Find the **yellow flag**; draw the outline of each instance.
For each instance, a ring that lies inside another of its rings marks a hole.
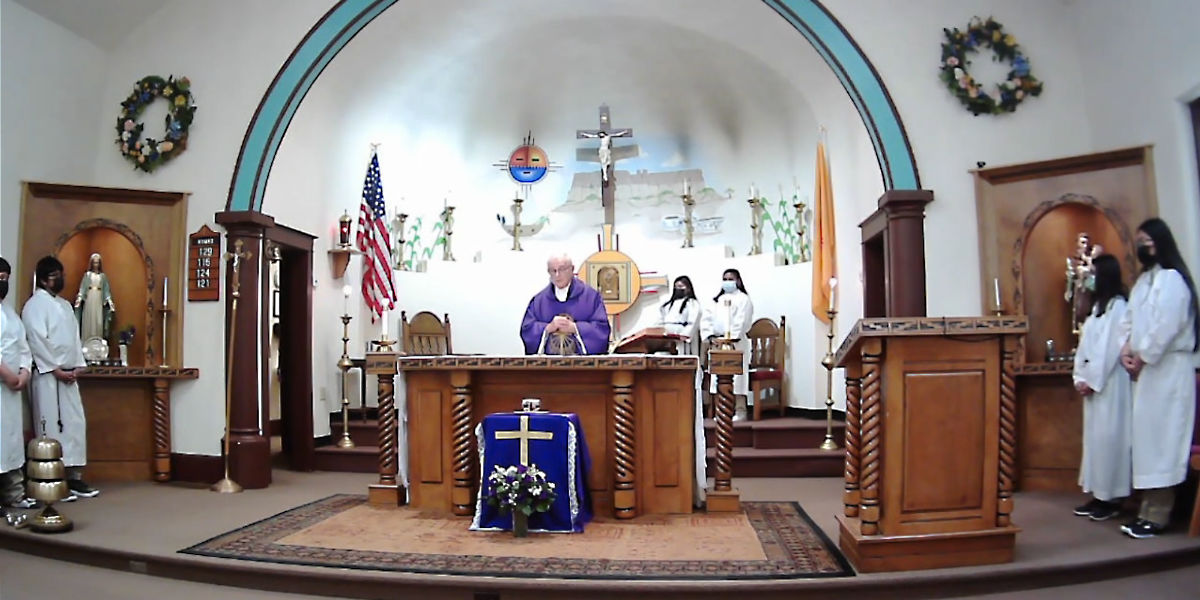
[[[831,181],[824,143],[818,142],[815,178],[813,235],[816,246],[813,256],[812,277],[812,312],[821,322],[829,323],[828,309],[836,307],[836,298],[833,297],[835,284],[830,281],[837,277],[834,205]]]

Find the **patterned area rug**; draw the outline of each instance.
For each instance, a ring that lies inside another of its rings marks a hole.
[[[470,532],[468,519],[404,508],[371,507],[361,495],[333,495],[210,539],[179,552],[205,556],[300,565],[452,575],[586,579],[780,579],[849,576],[853,574],[844,558],[796,502],[742,502],[743,513],[645,516],[627,522],[601,518],[587,525],[583,534],[532,534],[526,538],[515,538],[508,532]]]

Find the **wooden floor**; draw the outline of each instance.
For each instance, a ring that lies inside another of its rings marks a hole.
[[[147,597],[139,594],[107,595],[91,586],[74,563],[110,569],[129,580],[162,586],[168,578],[185,582],[189,590],[201,585],[213,588],[204,598],[224,597],[225,585],[260,591],[267,598],[306,598],[317,596],[352,598],[390,598],[418,596],[424,600],[444,598],[569,598],[576,600],[619,597],[722,598],[751,593],[757,598],[942,598],[1005,593],[1063,585],[1089,585],[1099,581],[1168,570],[1187,581],[1200,581],[1200,538],[1188,538],[1178,527],[1158,538],[1136,541],[1118,532],[1119,521],[1095,523],[1070,515],[1081,496],[1074,494],[1031,492],[1017,494],[1014,520],[1021,529],[1014,563],[985,567],[968,567],[896,574],[870,574],[838,579],[722,582],[519,579],[428,576],[361,570],[312,568],[181,555],[176,551],[224,532],[334,493],[365,493],[373,477],[350,473],[299,473],[276,470],[270,488],[223,496],[201,488],[170,484],[136,483],[103,485],[100,497],[62,505],[62,512],[77,522],[75,531],[57,536],[0,528],[0,549],[62,560],[53,584],[75,581],[88,599]],[[841,509],[840,478],[735,478],[745,500],[797,500],[831,539],[837,539],[835,514]],[[0,599],[66,597],[42,594],[47,590],[46,571],[14,569],[9,563],[0,563]],[[1140,598],[1197,598],[1194,585],[1178,596],[1155,593]]]

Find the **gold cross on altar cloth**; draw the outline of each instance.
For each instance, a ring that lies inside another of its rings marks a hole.
[[[532,440],[549,440],[553,439],[553,433],[544,431],[531,431],[529,428],[529,415],[522,415],[520,418],[520,429],[515,431],[511,430],[507,431],[497,431],[494,435],[496,440],[509,439],[517,439],[520,443],[520,465],[529,466],[529,442]]]

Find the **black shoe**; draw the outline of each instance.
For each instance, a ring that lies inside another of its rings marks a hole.
[[[1127,521],[1121,525],[1120,530],[1123,532],[1127,533],[1135,526],[1140,524],[1144,520],[1139,517],[1135,517],[1134,519]]]
[[[68,480],[68,486],[71,492],[76,496],[86,498],[91,498],[99,495],[99,490],[89,485],[82,480],[72,480]]]
[[[1075,507],[1074,512],[1076,516],[1090,516],[1094,511],[1105,503],[1097,499],[1093,498],[1092,500],[1085,504]]]
[[[1089,517],[1091,521],[1104,521],[1120,515],[1120,508],[1118,504],[1106,502],[1101,502],[1099,506],[1090,513]]]
[[[1164,527],[1156,524],[1147,520],[1142,519],[1137,523],[1133,525],[1128,529],[1122,528],[1128,535],[1134,538],[1139,539],[1151,538],[1164,530]]]

